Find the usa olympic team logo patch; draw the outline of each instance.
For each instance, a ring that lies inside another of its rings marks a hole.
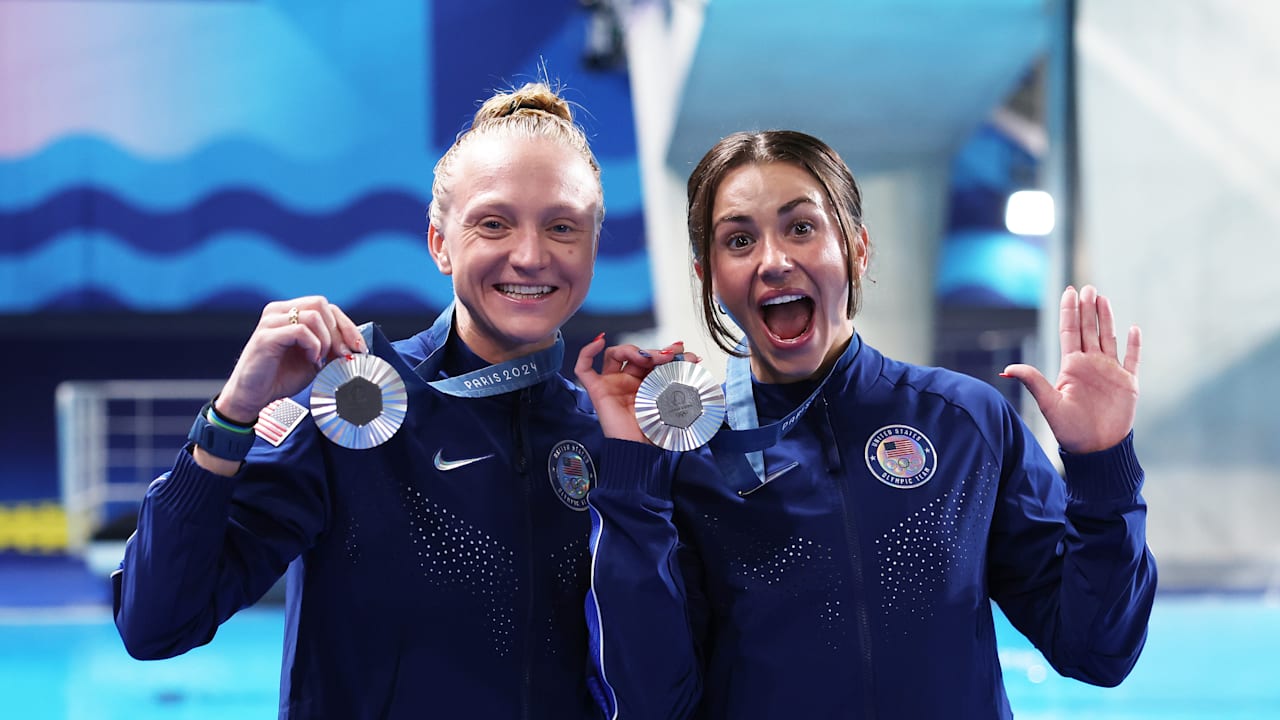
[[[552,487],[558,498],[568,507],[577,511],[584,511],[587,506],[586,496],[597,478],[594,464],[587,450],[582,444],[572,440],[563,440],[552,449],[548,459],[548,470]]]
[[[868,440],[865,450],[866,463],[872,474],[883,483],[892,487],[905,489],[919,487],[931,479],[936,469],[936,453],[930,440],[922,433],[911,427],[903,425],[890,425],[877,430]]]

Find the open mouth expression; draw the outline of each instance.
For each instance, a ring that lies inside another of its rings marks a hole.
[[[793,382],[811,377],[833,361],[852,335],[852,320],[846,316],[849,288],[843,238],[821,185],[804,168],[788,163],[746,164],[727,173],[718,188],[713,210],[713,234],[710,258],[713,287],[733,319],[746,331],[751,347],[752,371],[763,382]],[[860,267],[865,257],[861,236],[856,243]]]

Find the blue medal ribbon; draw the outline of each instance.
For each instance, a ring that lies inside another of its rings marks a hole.
[[[747,495],[768,483],[764,465],[763,450],[774,446],[794,427],[820,394],[831,377],[847,368],[851,363],[860,344],[855,333],[847,347],[827,374],[806,399],[779,421],[760,427],[752,386],[752,377],[749,357],[730,356],[727,362],[725,388],[727,429],[721,429],[709,442],[709,447],[722,475],[740,495]],[[736,349],[744,355],[749,349],[745,337]]]
[[[390,363],[400,374],[411,393],[429,387],[449,396],[469,398],[485,397],[508,393],[538,384],[558,374],[562,364],[564,353],[564,340],[557,331],[555,344],[539,351],[457,376],[428,382],[406,363],[379,329],[371,323],[366,323],[359,328],[371,352]],[[452,324],[454,309],[451,303],[439,316],[428,331],[428,336],[438,341],[435,349],[423,364],[427,364],[437,353],[443,352]]]

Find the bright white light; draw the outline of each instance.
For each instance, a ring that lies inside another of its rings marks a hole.
[[[1053,230],[1055,221],[1054,200],[1050,194],[1044,191],[1025,190],[1012,193],[1007,202],[1005,219],[1007,229],[1012,233],[1020,235],[1047,235]]]

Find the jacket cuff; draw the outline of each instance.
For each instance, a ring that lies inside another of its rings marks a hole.
[[[606,438],[604,442],[597,488],[613,492],[634,492],[662,499],[670,499],[670,490],[674,468],[673,453],[649,444],[633,441]]]
[[[1144,480],[1144,472],[1140,465],[1133,447],[1133,435],[1132,430],[1121,442],[1110,448],[1092,453],[1074,454],[1058,449],[1066,475],[1069,500],[1088,502],[1130,498],[1138,495]]]
[[[237,477],[227,477],[210,472],[197,464],[191,454],[191,443],[178,452],[173,470],[152,483],[149,493],[153,501],[162,503],[179,516],[200,515],[202,507],[216,506],[223,507],[229,502]]]

